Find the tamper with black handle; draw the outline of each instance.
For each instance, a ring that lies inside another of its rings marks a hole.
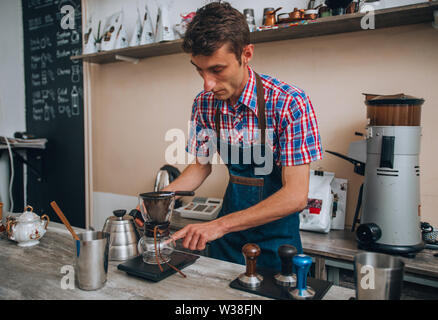
[[[257,244],[250,243],[243,245],[242,252],[245,258],[246,264],[246,272],[240,275],[238,278],[239,283],[244,286],[248,288],[254,289],[260,287],[263,280],[263,277],[256,272],[256,263],[257,259],[261,252],[260,248]]]
[[[297,281],[296,276],[293,272],[293,264],[292,259],[297,253],[297,249],[291,245],[285,244],[280,246],[278,250],[278,254],[281,260],[281,272],[274,276],[275,281],[278,285],[288,287],[295,286]]]

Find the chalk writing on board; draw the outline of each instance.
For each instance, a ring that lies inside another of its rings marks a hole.
[[[49,6],[50,6],[53,4],[53,0],[29,0],[28,3],[28,8],[39,9]]]
[[[38,74],[32,73],[31,76],[31,82],[33,87],[37,87],[41,86],[40,74]]]
[[[42,99],[41,92],[42,91],[36,90],[38,91],[34,91],[32,95],[32,103],[34,106],[40,104],[44,104],[44,99]]]
[[[74,55],[80,55],[82,47],[81,42],[80,4],[76,1],[68,0],[28,0],[23,7],[31,13],[26,19],[27,23],[26,31],[28,35],[26,43],[30,53],[28,67],[30,77],[29,84],[31,108],[29,110],[33,116],[33,120],[49,122],[61,115],[67,118],[80,116],[83,96],[82,83],[82,65],[79,60],[71,61],[70,57]],[[62,19],[61,8],[66,5],[71,5],[73,9],[78,28],[72,29],[60,29],[58,25]],[[49,9],[50,5],[54,8]]]
[[[61,50],[57,49],[56,53],[56,57],[57,59],[66,57],[70,57],[71,55],[71,51],[69,50],[64,50],[66,49]]]
[[[71,43],[72,45],[80,43],[81,39],[80,41],[80,35],[76,30],[72,30],[71,41]]]
[[[78,90],[76,86],[73,86],[71,93],[72,103],[72,115],[79,115],[79,94]]]
[[[55,101],[55,97],[54,90],[52,89],[43,89],[45,90],[41,90],[42,95],[43,99],[47,100],[48,99],[52,100],[50,101]]]
[[[32,116],[34,120],[38,121],[42,120],[43,110],[43,108],[33,107],[32,110]]]
[[[69,31],[63,31],[61,32],[57,32],[56,35],[56,43],[58,47],[65,45],[66,45],[70,44],[71,32]]]
[[[74,83],[76,83],[80,82],[81,72],[81,66],[79,65],[72,65],[71,68],[72,71],[71,80]]]
[[[33,18],[28,20],[28,27],[29,31],[39,30],[40,29],[49,27],[53,27],[55,23],[53,18],[49,15],[44,17],[39,17]]]
[[[71,49],[71,52],[72,56],[77,56],[81,54],[81,49],[79,48],[74,48],[76,49]],[[74,65],[75,64],[79,64],[79,61],[81,60],[77,59],[72,61]]]
[[[35,51],[48,48],[48,47],[52,47],[52,43],[50,37],[46,35],[45,36],[33,38],[30,39],[30,47],[31,51]]]
[[[68,95],[68,88],[58,88],[57,91],[57,102],[60,104],[70,103],[70,101]]]
[[[44,106],[44,119],[45,121],[49,121],[55,118],[55,114],[54,107],[46,102]]]
[[[57,68],[57,76],[60,76],[71,75],[71,69],[69,68],[70,69]]]
[[[53,62],[52,55],[49,53],[42,53],[41,56],[41,68],[47,68],[47,64],[52,64]]]

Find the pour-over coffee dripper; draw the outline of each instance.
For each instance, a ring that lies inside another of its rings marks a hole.
[[[145,222],[144,236],[139,240],[139,248],[143,253],[143,262],[150,264],[161,264],[169,262],[174,249],[174,245],[169,236],[170,234],[169,229],[170,221],[173,211],[176,195],[185,196],[193,196],[195,192],[178,191],[174,192],[164,191],[144,193],[139,195],[139,205],[141,213]]]

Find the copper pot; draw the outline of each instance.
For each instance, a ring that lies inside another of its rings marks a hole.
[[[267,11],[266,13],[265,26],[271,26],[276,24],[277,23],[275,13],[283,8],[281,7],[278,8],[272,11]]]
[[[318,10],[316,9],[308,9],[310,10],[306,10],[304,14],[304,19],[308,19],[313,20],[317,19],[318,15]]]
[[[294,11],[292,12],[279,14],[277,17],[279,23],[282,22],[284,23],[291,22],[299,20],[301,20],[304,18],[303,11],[299,10],[297,9],[299,8],[294,8]],[[288,15],[288,18],[286,18],[280,19],[280,15],[281,17],[283,15]]]
[[[359,8],[359,2],[354,2],[354,1],[349,4],[350,5],[346,8],[346,12],[347,14],[351,14],[357,12],[358,12]]]

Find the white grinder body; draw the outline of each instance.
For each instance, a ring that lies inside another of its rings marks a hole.
[[[420,251],[424,246],[421,235],[420,220],[420,174],[419,159],[421,135],[421,126],[369,126],[366,147],[366,159],[362,214],[357,235],[359,243],[365,249],[394,253],[411,253]],[[375,232],[373,242],[366,237],[361,239],[360,235],[363,230],[364,236],[366,232]]]

